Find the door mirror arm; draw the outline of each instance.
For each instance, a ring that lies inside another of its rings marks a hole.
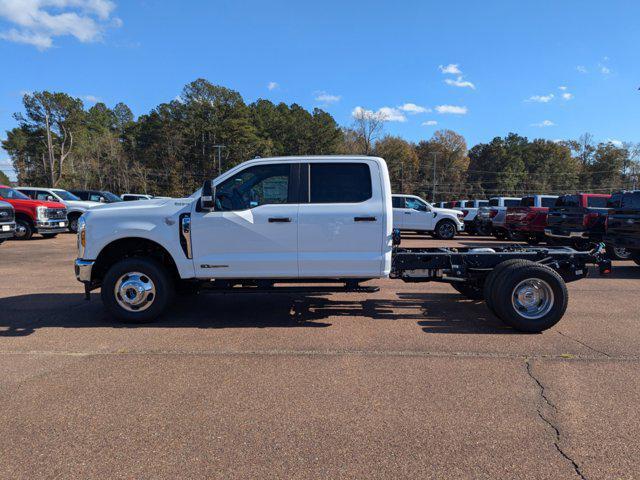
[[[200,204],[202,210],[209,211],[213,211],[215,208],[215,186],[213,186],[211,180],[206,180],[203,184],[201,195]]]

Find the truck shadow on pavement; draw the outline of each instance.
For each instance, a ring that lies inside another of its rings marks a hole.
[[[518,333],[507,328],[489,312],[483,302],[470,301],[458,294],[426,293],[397,293],[394,299],[367,298],[363,300],[345,300],[343,295],[304,295],[259,293],[226,295],[220,294],[202,294],[178,299],[168,312],[153,323],[141,324],[125,324],[112,319],[105,313],[98,294],[91,294],[91,301],[86,301],[78,294],[32,294],[0,299],[0,337],[17,337],[28,336],[43,328],[189,328],[212,329],[247,328],[326,328],[333,325],[327,320],[345,318],[362,318],[380,321],[414,321],[427,333],[490,334]]]

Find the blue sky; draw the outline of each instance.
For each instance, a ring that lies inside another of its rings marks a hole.
[[[0,84],[0,135],[15,125],[12,113],[20,110],[22,92],[46,89],[64,91],[83,98],[88,106],[98,99],[111,106],[122,100],[138,115],[179,94],[183,85],[199,77],[238,90],[248,103],[258,98],[325,108],[343,125],[351,124],[353,109],[380,110],[388,118],[384,131],[416,141],[430,137],[436,129],[450,128],[464,135],[470,146],[513,131],[531,137],[555,139],[574,138],[587,131],[599,140],[640,141],[640,27],[640,2],[626,1],[374,1],[273,1],[47,0],[0,0],[0,56],[3,68]],[[8,156],[0,150],[0,163]]]

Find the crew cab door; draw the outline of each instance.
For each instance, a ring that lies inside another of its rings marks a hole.
[[[406,206],[405,213],[405,226],[402,228],[409,230],[421,230],[432,231],[434,228],[434,215],[433,213],[426,203],[419,199],[412,197],[405,197],[405,202]]]
[[[324,162],[320,160],[301,165],[300,185],[301,197],[299,211],[298,247],[300,277],[305,278],[360,278],[379,277],[384,268],[383,244],[386,239],[385,233],[386,211],[380,169],[376,161],[356,160],[345,162]]]
[[[198,278],[294,278],[298,277],[297,242],[298,214],[297,193],[299,169],[299,163],[261,163],[249,166],[222,180],[216,187],[216,207],[214,211],[198,211],[197,205],[192,213],[191,228],[194,268]]]
[[[405,197],[401,196],[392,196],[393,218],[393,229],[404,229],[406,210],[405,201]]]

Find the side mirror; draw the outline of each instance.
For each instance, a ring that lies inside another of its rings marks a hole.
[[[207,210],[211,211],[214,210],[215,204],[215,187],[212,186],[212,180],[206,180],[203,184],[201,195],[201,207],[203,210]]]
[[[54,201],[54,197],[50,195],[47,195],[46,200],[51,202]]]

